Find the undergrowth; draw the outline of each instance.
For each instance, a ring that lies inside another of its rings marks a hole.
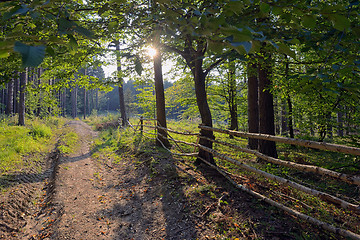
[[[2,118],[0,125],[0,174],[6,174],[10,172],[18,171],[31,166],[31,161],[39,161],[39,154],[41,154],[49,152],[53,146],[55,139],[56,129],[63,124],[63,120],[52,117],[44,120],[36,119],[27,119],[27,126],[17,126],[14,118]],[[27,161],[23,161],[26,156]]]
[[[360,233],[360,217],[350,211],[341,209],[318,198],[304,193],[287,186],[243,170],[231,163],[216,158],[217,165],[222,167],[231,173],[240,177],[234,178],[241,184],[272,199],[298,211],[339,227],[348,229],[356,233]],[[214,143],[214,149],[235,159],[267,172],[274,174],[322,191],[338,196],[342,195],[346,200],[358,205],[360,201],[359,187],[325,177],[320,177],[311,173],[306,173],[256,159],[253,155],[243,153],[232,148]],[[145,126],[154,126],[154,121],[144,120],[144,128],[148,133],[139,134],[129,127],[124,130],[116,129],[107,129],[101,133],[101,137],[94,145],[98,150],[94,155],[98,157],[106,156],[116,162],[120,161],[124,152],[132,154],[136,152],[161,151],[154,148],[150,149],[142,148],[146,137],[154,138],[154,130]],[[360,174],[359,157],[345,154],[289,146],[284,144],[277,144],[279,159],[305,164],[311,164],[347,174]],[[180,121],[182,122],[168,120],[168,128],[181,132],[199,132],[198,123],[194,122]],[[209,185],[188,188],[189,194],[202,196],[206,195],[213,200],[220,197],[214,194],[214,187]],[[247,144],[247,139],[236,138],[232,139],[226,134],[214,133],[216,140],[227,142],[245,148]],[[196,152],[197,148],[181,143],[172,142],[172,152]],[[191,143],[197,143],[197,136],[187,136],[169,132],[170,138]],[[354,139],[341,138],[332,140],[336,143],[350,143],[355,146]],[[302,236],[293,236],[300,239],[317,236],[304,231]],[[131,123],[137,129],[139,120],[132,118]],[[192,163],[196,158],[187,158],[188,163]],[[337,238],[331,234],[330,239]],[[217,219],[212,214],[210,218]],[[219,229],[225,229],[219,225]]]

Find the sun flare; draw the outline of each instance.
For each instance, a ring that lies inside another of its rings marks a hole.
[[[156,56],[157,54],[157,49],[153,48],[154,47],[149,47],[147,50],[147,55],[151,57],[152,58]]]

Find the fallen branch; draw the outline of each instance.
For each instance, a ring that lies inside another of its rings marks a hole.
[[[297,163],[286,161],[271,157],[254,150],[249,149],[240,147],[236,145],[221,141],[215,140],[205,137],[200,137],[210,141],[231,147],[246,153],[253,154],[258,157],[266,161],[276,164],[303,171],[315,173],[322,175],[328,176],[345,181],[345,182],[353,184],[358,185],[360,186],[360,177],[337,172],[327,169],[316,166],[310,165],[299,164]]]
[[[241,185],[237,183],[232,179],[218,167],[206,161],[205,159],[201,158],[202,161],[211,167],[216,170],[228,180],[236,187],[241,190],[244,191],[253,196],[264,201],[272,206],[276,207],[294,216],[309,222],[313,224],[326,230],[342,236],[344,237],[348,237],[355,240],[360,240],[360,235],[357,234],[345,229],[334,227],[333,225],[326,223],[314,218],[290,208],[269,198],[254,191],[253,191],[245,186]]]
[[[360,206],[352,204],[329,194],[312,189],[297,183],[289,180],[258,169],[245,164],[235,160],[223,154],[221,154],[214,150],[201,145],[199,145],[199,149],[200,148],[222,159],[232,163],[244,169],[258,174],[266,178],[274,180],[281,183],[292,187],[296,189],[314,196],[316,196],[325,201],[341,207],[345,209],[350,209],[357,213],[360,213]]]
[[[256,133],[248,133],[230,130],[226,130],[208,127],[209,126],[200,125],[199,128],[206,130],[218,132],[245,138],[252,138],[265,140],[279,142],[289,144],[302,146],[316,149],[325,150],[350,154],[356,155],[360,156],[360,148],[352,147],[341,145],[319,142],[305,140],[297,139],[282,137],[271,135]]]

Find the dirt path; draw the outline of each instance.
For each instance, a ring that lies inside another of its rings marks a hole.
[[[77,152],[61,158],[58,166],[55,189],[54,204],[62,206],[62,213],[61,218],[55,223],[53,238],[56,239],[95,239],[99,231],[98,222],[96,218],[97,212],[101,210],[103,206],[97,199],[102,193],[101,189],[94,188],[92,180],[96,172],[96,167],[91,159],[90,148],[91,139],[96,135],[86,124],[80,121],[73,121],[68,123],[68,126],[72,127],[79,137],[80,146]]]
[[[71,239],[96,240],[100,239],[119,240],[134,239],[138,240],[157,239],[179,240],[184,239],[301,239],[338,239],[338,236],[330,235],[303,222],[299,221],[236,189],[217,173],[202,166],[196,167],[181,159],[175,159],[166,152],[159,151],[155,146],[149,145],[142,149],[132,150],[119,148],[117,154],[120,160],[114,161],[111,156],[101,155],[93,156],[91,150],[91,143],[97,134],[87,125],[80,121],[71,121],[66,125],[79,135],[79,145],[76,152],[67,156],[54,155],[43,173],[17,176],[24,181],[13,188],[0,201],[0,239],[49,239],[60,240]],[[99,146],[93,152],[101,152],[106,146],[105,142],[103,146]]]
[[[61,206],[62,214],[60,218],[54,221],[52,239],[144,239],[190,239],[197,238],[193,223],[182,213],[184,206],[183,202],[165,200],[162,187],[153,183],[147,171],[138,166],[130,160],[113,166],[112,162],[105,159],[98,161],[91,159],[89,145],[92,138],[96,135],[87,125],[79,121],[68,123],[80,137],[79,151],[67,157],[60,159],[57,173],[55,188],[54,205]]]

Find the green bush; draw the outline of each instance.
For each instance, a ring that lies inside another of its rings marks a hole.
[[[29,132],[31,136],[33,136],[34,139],[43,138],[51,138],[52,134],[52,132],[51,128],[45,125],[41,124],[35,124],[33,125],[32,125]]]

